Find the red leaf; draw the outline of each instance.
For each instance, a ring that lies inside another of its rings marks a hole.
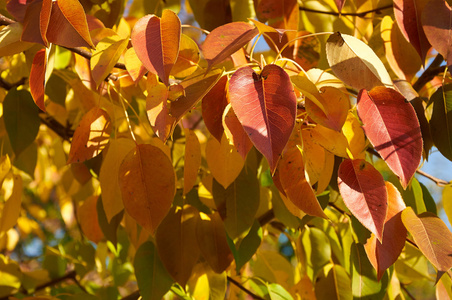
[[[424,64],[427,53],[430,48],[430,44],[426,37],[423,29],[421,23],[421,19],[422,13],[426,4],[428,0],[394,0],[394,12],[395,18],[402,32],[405,37],[414,47],[419,54]]]
[[[35,55],[33,60],[29,78],[30,92],[36,104],[42,111],[46,112],[44,101],[45,81],[46,57],[46,53],[45,49],[40,49]]]
[[[338,9],[339,13],[341,13],[343,7],[346,1],[347,0],[334,0],[335,3]]]
[[[423,10],[422,19],[423,28],[428,40],[431,44],[446,60],[449,66],[452,66],[452,51],[450,50],[452,46],[452,40],[451,42],[452,34],[451,22],[452,16],[452,10],[449,4],[443,0],[430,0]]]
[[[225,110],[223,117],[224,132],[229,141],[234,145],[238,152],[242,157],[245,160],[248,153],[251,149],[253,145],[251,141],[248,136],[244,130],[232,108],[231,105],[228,105]]]
[[[357,106],[358,114],[364,125],[363,128],[368,138],[374,147],[392,170],[400,179],[402,185],[405,189],[417,169],[421,159],[423,144],[421,134],[420,125],[415,112],[410,103],[406,102],[404,97],[393,89],[382,87],[375,87],[369,92],[363,89],[359,93]]]
[[[46,36],[50,20],[51,13],[52,9],[52,0],[43,0],[41,9],[40,14],[40,21],[39,23],[41,36],[46,47],[50,46],[49,45],[48,41]]]
[[[295,124],[296,110],[296,97],[288,75],[281,67],[274,65],[266,65],[259,76],[251,67],[244,67],[236,71],[232,76],[230,80],[229,89],[230,100],[233,108],[240,122],[253,143],[256,147],[267,159],[272,170],[276,168],[277,162],[291,134]]]
[[[405,245],[405,239],[407,231],[402,221],[401,216],[402,211],[406,208],[406,206],[399,192],[395,186],[389,182],[385,182],[388,193],[388,212],[384,227],[384,234],[382,242],[376,240],[375,235],[372,235],[365,245],[365,249],[371,263],[377,271],[377,275],[379,280],[381,279],[387,269],[397,260]]]
[[[338,172],[338,185],[345,204],[354,216],[382,242],[384,223],[386,218],[388,205],[387,203],[388,195],[382,175],[369,163],[362,159],[351,160],[347,159],[340,164]]]
[[[26,10],[24,19],[22,36],[20,40],[34,43],[38,43],[46,46],[46,44],[42,38],[40,28],[40,14],[43,1],[34,1],[26,6]]]
[[[167,85],[169,85],[169,77],[171,70],[177,59],[181,35],[181,24],[179,19],[175,13],[169,10],[164,10],[161,18],[154,15],[148,15],[138,20],[133,29],[131,35],[131,40],[138,57],[146,68],[151,72],[157,75]]]
[[[206,38],[202,46],[202,51],[204,56],[208,63],[208,69],[209,69],[216,64],[219,63],[231,55],[245,45],[258,34],[258,29],[249,23],[241,22],[234,22],[215,28]]]
[[[202,113],[203,119],[207,128],[212,135],[220,142],[224,130],[222,123],[222,118],[223,112],[228,103],[226,91],[226,85],[228,81],[228,77],[223,75],[219,80],[206,95],[202,98]]]

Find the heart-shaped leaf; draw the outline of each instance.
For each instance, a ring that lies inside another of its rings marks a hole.
[[[388,204],[388,195],[382,175],[369,163],[362,159],[346,159],[341,164],[338,171],[338,185],[345,204],[354,216],[381,241],[383,236],[384,223],[386,219]]]
[[[139,224],[144,228],[153,233],[157,227],[169,211],[175,192],[175,182],[176,180],[173,167],[171,162],[165,153],[160,149],[154,146],[147,144],[138,145],[127,154],[122,163],[119,169],[119,182],[124,206],[128,214]]]
[[[393,87],[392,81],[385,67],[379,58],[370,47],[360,40],[350,35],[342,34],[338,32],[330,36],[327,42],[326,47],[327,60],[335,75],[345,83],[356,89],[362,89],[364,88],[369,90],[376,86],[380,86]]]
[[[403,224],[401,217],[401,213],[406,207],[401,195],[395,186],[389,182],[385,182],[388,194],[388,212],[384,227],[384,234],[382,242],[378,241],[373,234],[364,246],[368,257],[373,266],[377,271],[377,276],[380,281],[385,271],[397,260],[405,245],[406,229]]]
[[[416,116],[414,109],[410,103],[406,102],[404,97],[393,89],[381,87],[377,87],[368,92],[365,90],[361,90],[358,96],[358,101],[357,108],[358,114],[364,125],[363,128],[369,140],[390,168],[400,179],[402,185],[405,189],[415,172],[421,160],[423,144],[419,122]]]
[[[421,251],[438,270],[437,280],[439,280],[443,273],[448,271],[452,266],[452,234],[443,221],[431,212],[425,212],[417,216],[411,207],[407,207],[402,213],[402,219],[403,223]]]
[[[245,45],[258,34],[258,29],[249,23],[241,22],[233,22],[216,28],[207,36],[202,46],[202,52],[208,63],[208,69],[224,60]]]
[[[238,70],[232,75],[229,85],[229,93],[232,106],[240,122],[256,148],[265,156],[269,163],[271,170],[275,169],[279,158],[291,134],[295,124],[296,110],[296,98],[292,84],[288,75],[281,67],[274,65],[266,65],[259,75],[251,67],[244,67]]]
[[[133,29],[131,35],[131,41],[135,49],[136,54],[148,71],[157,75],[168,87],[169,83],[169,76],[173,66],[176,62],[179,50],[181,35],[181,22],[175,13],[170,10],[164,10],[161,18],[154,15],[148,15],[138,20]]]
[[[444,0],[430,0],[425,6],[422,15],[422,20],[423,28],[428,40],[431,44],[446,60],[449,66],[452,66],[452,53],[451,49],[452,45],[452,30],[451,26],[452,12],[451,6]]]

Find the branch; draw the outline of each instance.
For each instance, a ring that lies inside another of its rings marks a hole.
[[[413,85],[413,87],[418,93],[425,85],[425,84],[432,80],[433,78],[439,74],[444,72],[446,68],[446,66],[440,66],[442,65],[440,64],[444,62],[444,58],[441,56],[443,55],[438,54],[433,61],[421,75]]]
[[[140,295],[140,291],[138,290],[122,298],[121,300],[135,300],[140,299],[138,298],[142,295]]]
[[[249,295],[254,299],[262,300],[266,300],[265,299],[255,294],[251,291],[246,288],[240,283],[235,280],[229,276],[227,276],[227,280],[229,281],[235,285],[240,289],[245,292]]]
[[[11,19],[10,19],[5,16],[1,14],[0,15],[0,25],[9,25],[15,23],[15,21]]]
[[[6,90],[10,90],[21,85],[25,84],[25,83],[27,79],[26,77],[21,78],[20,80],[14,83],[10,83],[5,80],[4,79],[0,77],[0,87],[5,89]]]
[[[302,11],[323,14],[338,16],[354,16],[358,17],[363,18],[368,14],[371,13],[382,14],[381,10],[389,9],[393,7],[393,6],[394,5],[390,4],[381,7],[361,12],[357,13],[342,13],[331,11],[322,11],[308,8],[299,6],[299,10]]]

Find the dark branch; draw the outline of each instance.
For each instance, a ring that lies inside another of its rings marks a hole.
[[[418,92],[430,81],[436,76],[444,72],[446,68],[446,66],[442,66],[440,65],[444,62],[444,58],[441,56],[443,55],[438,54],[433,61],[421,75],[413,85],[414,90]]]
[[[231,283],[235,285],[240,289],[245,292],[253,298],[254,299],[263,300],[265,299],[255,294],[251,291],[246,288],[240,283],[235,280],[229,276],[227,276],[227,280],[231,282]]]
[[[299,6],[299,10],[302,11],[323,14],[338,16],[354,16],[358,17],[363,18],[368,14],[371,13],[382,14],[381,10],[389,9],[393,7],[393,6],[394,5],[390,4],[381,7],[361,12],[357,13],[342,13],[331,11],[322,11],[308,8]]]
[[[1,14],[0,15],[0,25],[9,25],[15,23],[15,21],[10,19],[5,16]]]
[[[140,291],[138,290],[122,298],[121,300],[135,300],[139,299],[141,295],[140,296]]]

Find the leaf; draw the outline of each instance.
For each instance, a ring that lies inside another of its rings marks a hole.
[[[98,107],[94,107],[84,115],[74,133],[67,163],[69,164],[75,162],[83,162],[96,156],[105,148],[109,141],[110,133],[112,129],[111,125],[110,118],[106,111]]]
[[[119,36],[111,36],[103,39],[97,44],[95,49],[90,60],[91,73],[97,87],[105,80],[122,54],[126,48],[128,44],[128,39],[120,39]]]
[[[220,142],[221,142],[222,137],[224,129],[223,128],[222,119],[223,113],[228,103],[226,88],[228,81],[228,76],[222,76],[218,81],[202,99],[202,113],[203,119],[207,128],[212,135]]]
[[[382,242],[376,240],[375,235],[372,235],[371,237],[364,246],[367,255],[371,263],[376,270],[378,280],[380,280],[388,268],[393,265],[401,253],[405,245],[405,239],[407,231],[402,222],[401,213],[406,207],[401,195],[395,186],[388,182],[385,183],[388,193],[388,213],[385,221],[384,230],[384,234]]]
[[[228,141],[224,134],[221,140],[221,145],[215,138],[211,137],[207,142],[206,149],[206,157],[207,163],[212,174],[218,183],[222,185],[226,189],[238,177],[244,166],[244,161],[240,154],[236,150]]]
[[[360,122],[356,116],[350,111],[347,116],[346,121],[342,128],[342,134],[347,138],[348,144],[347,152],[350,158],[360,158],[365,159],[365,150],[367,146],[366,138]]]
[[[338,184],[340,192],[347,207],[354,216],[381,241],[383,237],[383,230],[388,208],[388,195],[382,175],[369,163],[362,159],[346,159],[340,164],[338,172]]]
[[[170,74],[177,78],[184,78],[192,74],[199,67],[198,64],[200,58],[199,53],[199,49],[197,43],[193,39],[183,33],[181,36],[180,47],[177,59],[172,69]]]
[[[233,251],[234,256],[235,260],[237,274],[240,270],[253,256],[257,250],[260,246],[263,239],[263,231],[258,221],[259,220],[255,220],[253,225],[247,235],[243,238],[235,251]]]
[[[30,92],[37,106],[44,112],[46,112],[44,101],[45,81],[45,73],[47,61],[45,49],[41,49],[34,56],[29,79],[30,88]]]
[[[102,231],[99,225],[97,208],[97,204],[98,196],[89,196],[78,209],[77,213],[80,224],[82,230],[84,235],[90,240],[95,243],[98,244],[104,236]]]
[[[12,89],[8,93],[4,99],[3,104],[3,116],[7,133],[13,150],[16,155],[18,155],[28,147],[35,139],[38,133],[40,124],[39,110],[35,104],[31,95],[28,91]]]
[[[264,155],[269,163],[271,171],[274,171],[280,156],[291,134],[295,124],[296,110],[296,98],[288,75],[281,67],[274,65],[266,65],[259,75],[250,67],[243,67],[236,71],[232,76],[229,83],[229,95],[232,106],[240,122],[256,148]]]
[[[142,78],[145,74],[147,70],[146,69],[141,62],[136,54],[135,50],[132,46],[131,48],[127,49],[124,55],[124,63],[127,70],[129,74],[135,82]]]
[[[226,233],[220,216],[217,212],[208,216],[204,214],[201,214],[200,219],[197,221],[196,234],[197,241],[202,255],[214,272],[221,273],[227,269],[233,260],[233,255],[228,245]]]
[[[230,143],[234,145],[238,152],[242,157],[245,160],[248,153],[254,145],[252,143],[234,112],[231,105],[229,103],[224,110],[223,119],[223,125],[225,134]]]
[[[6,177],[10,171],[12,166],[11,163],[10,159],[8,154],[4,155],[0,158],[0,185]]]
[[[449,197],[452,197],[452,186],[448,185],[449,186],[445,186],[442,192],[442,201],[445,212],[450,224],[451,223],[452,225],[452,202],[449,200],[446,199],[452,199]]]
[[[324,232],[317,228],[314,227],[310,228],[306,228],[303,233],[301,237],[301,243],[304,249],[306,260],[307,274],[315,283],[318,272],[330,261],[331,257],[331,247],[328,238]]]
[[[330,36],[326,45],[326,51],[328,62],[336,76],[346,84],[354,88],[359,90],[364,88],[369,90],[376,86],[393,87],[392,81],[382,62],[369,46],[354,37],[345,34],[335,33]]]
[[[289,200],[305,213],[323,218],[327,218],[320,205],[309,182],[306,181],[305,175],[304,164],[302,154],[298,147],[292,147],[285,151],[278,166],[280,179],[283,188]]]
[[[186,137],[184,157],[184,183],[183,194],[186,195],[193,187],[196,182],[199,168],[201,164],[201,149],[199,141],[197,136],[194,131],[185,128],[185,137]]]
[[[424,64],[430,45],[425,35],[424,30],[421,23],[421,19],[423,11],[428,1],[429,0],[394,0],[394,12],[395,18],[400,29],[407,41],[414,46]]]
[[[124,206],[121,193],[118,175],[121,163],[126,156],[136,145],[131,139],[123,138],[116,139],[111,139],[106,153],[103,157],[103,161],[100,169],[99,180],[102,193],[102,199],[103,207],[108,222],[111,222],[114,217],[124,209]]]
[[[148,15],[140,19],[136,22],[131,34],[131,41],[138,57],[148,71],[159,76],[165,85],[169,86],[169,77],[171,70],[176,62],[179,50],[181,35],[181,24],[179,19],[175,13],[169,10],[164,10],[161,18],[154,15]]]
[[[11,260],[1,255],[0,258],[0,297],[9,297],[13,293],[18,290],[21,286],[21,282],[23,277],[23,273],[21,271],[19,264],[13,260]]]
[[[281,285],[273,283],[267,285],[269,295],[271,300],[291,300],[295,299],[290,295],[290,293],[285,290]]]
[[[341,13],[342,10],[346,1],[347,0],[334,0],[335,3],[339,13]]]
[[[166,86],[158,81],[155,75],[149,74],[147,78],[147,85],[148,95],[146,99],[146,107],[147,115],[154,132],[162,141],[166,141],[166,140],[171,134],[174,121],[175,123],[175,118],[169,114],[168,101],[168,90]]]
[[[102,195],[98,198],[96,206],[98,216],[98,222],[103,234],[107,240],[111,242],[115,247],[117,243],[117,234],[118,228],[123,219],[124,215],[124,210],[122,210],[109,221],[108,220],[104,208],[103,204]]]
[[[196,227],[198,219],[198,211],[193,207],[187,205],[183,208],[174,206],[163,220],[156,233],[156,245],[163,264],[168,272],[174,280],[182,286],[185,286],[200,255],[200,250],[196,238]]]
[[[258,33],[258,29],[249,23],[241,22],[235,22],[227,24],[215,28],[206,38],[201,48],[203,54],[208,64],[208,70],[212,68],[215,65],[221,62],[251,41]]]
[[[12,55],[22,52],[30,48],[33,44],[20,40],[23,29],[22,23],[16,22],[2,28],[0,31],[0,57]]]
[[[257,253],[257,257],[254,266],[254,276],[259,277],[268,282],[280,284],[283,288],[288,289],[294,284],[294,273],[293,268],[289,261],[278,252],[267,250],[259,249]]]
[[[162,263],[155,246],[151,241],[147,241],[140,246],[137,251],[133,262],[138,286],[143,300],[160,300],[167,292],[171,288],[173,281]]]
[[[222,219],[223,219],[227,234],[232,240],[240,236],[240,235],[249,231],[253,224],[255,216],[259,207],[260,197],[260,193],[259,182],[256,173],[250,169],[246,164],[245,166],[233,183],[232,183],[226,188],[225,188],[215,180],[213,181],[212,192],[217,209]]]
[[[448,84],[439,88],[431,97],[430,101],[433,102],[433,109],[430,121],[430,129],[433,141],[438,149],[447,159],[452,160],[452,119],[451,115],[452,109],[452,84]]]
[[[421,251],[438,270],[437,277],[437,282],[441,277],[442,275],[452,267],[452,234],[442,220],[435,215],[429,212],[425,212],[419,215],[416,215],[411,207],[407,207],[402,213],[402,220],[409,233],[413,236],[414,241]]]
[[[348,157],[348,142],[344,135],[340,132],[330,129],[321,125],[317,125],[317,126],[311,129],[306,129],[312,140],[316,143],[335,155],[346,158]]]
[[[224,24],[232,22],[231,4],[229,1],[207,0],[189,0],[188,3],[195,17],[201,28],[211,31],[220,26]]]
[[[358,114],[364,125],[363,128],[369,140],[389,167],[400,179],[403,188],[406,188],[409,182],[413,176],[421,160],[423,144],[419,122],[412,106],[405,101],[404,97],[392,89],[378,87],[368,92],[365,90],[361,90],[358,96],[358,101],[357,108]]]
[[[302,144],[302,151],[303,159],[305,163],[306,180],[313,186],[320,178],[325,166],[325,160],[326,152],[324,148],[318,144],[314,142],[310,135],[308,130],[301,130]]]
[[[315,284],[315,295],[319,300],[324,299],[352,299],[351,282],[349,277],[345,269],[341,265],[336,264],[332,265],[328,265],[324,267],[324,272],[321,272]]]
[[[172,163],[163,151],[156,147],[148,144],[137,145],[137,146],[128,153],[122,162],[119,171],[119,184],[125,209],[136,221],[140,225],[152,233],[154,232],[169,210],[175,193],[175,176]]]
[[[0,234],[7,232],[11,228],[16,225],[18,217],[20,216],[21,210],[22,199],[23,189],[23,181],[21,176],[12,174],[10,178],[7,177],[3,182],[3,189],[5,189],[5,184],[8,184],[9,189],[5,194],[6,202],[2,203],[1,209],[0,222]]]

